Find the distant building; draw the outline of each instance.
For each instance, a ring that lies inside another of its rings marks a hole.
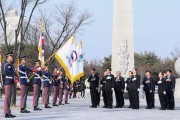
[[[9,10],[7,13],[5,18],[7,23],[7,30],[8,44],[12,45],[13,44],[15,43],[15,30],[17,27],[19,20],[20,16],[19,16],[17,11],[15,10]],[[38,41],[39,39],[40,32],[38,28],[36,27],[31,23],[30,22],[26,35],[25,33],[25,37],[24,42],[28,44],[31,44],[33,40],[34,41]],[[22,26],[21,30],[25,31],[26,27],[28,21],[24,18],[23,27]],[[21,40],[21,33],[19,33],[18,37],[17,42],[20,42]],[[2,43],[4,43],[5,42],[2,36],[1,39]],[[1,29],[0,31],[2,31]]]

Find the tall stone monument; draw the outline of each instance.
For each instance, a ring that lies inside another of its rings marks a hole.
[[[133,31],[133,13],[132,0],[114,0],[113,15],[113,25],[112,44],[112,61],[111,65],[112,69],[112,73],[115,74],[117,70],[122,72],[122,76],[126,77],[128,74],[128,72],[134,68],[134,50]]]

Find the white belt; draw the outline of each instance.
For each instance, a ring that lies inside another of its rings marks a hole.
[[[49,79],[45,79],[42,81],[51,81]]]
[[[13,79],[13,77],[6,76],[7,79]]]
[[[24,78],[28,79],[28,77],[24,76],[23,76],[19,78]]]
[[[35,79],[39,79],[37,78],[41,79],[41,77],[34,77]]]

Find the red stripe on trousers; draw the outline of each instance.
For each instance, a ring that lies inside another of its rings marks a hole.
[[[68,90],[65,90],[65,100],[67,103],[68,99]]]
[[[44,105],[46,105],[48,92],[48,88],[46,86],[44,89]]]
[[[35,84],[33,85],[34,89],[33,100],[33,107],[35,105],[35,101],[37,94],[36,95],[37,91],[37,84]]]
[[[59,89],[59,102],[62,102],[63,96],[63,89]]]
[[[8,99],[9,101],[8,95],[10,90],[10,86],[12,85],[6,85],[5,90],[5,97],[4,110],[4,114],[8,114]]]
[[[54,95],[53,93],[53,98],[52,103],[55,103],[55,100],[57,95],[56,92],[57,94],[56,90],[57,92],[56,87],[55,85],[53,88]]]
[[[23,85],[21,85],[21,92],[22,90],[21,94],[20,103],[20,108],[22,108],[22,105],[24,96],[25,90],[25,86]]]

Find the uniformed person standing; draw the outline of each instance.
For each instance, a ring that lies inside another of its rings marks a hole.
[[[63,102],[63,96],[64,92],[65,82],[66,80],[65,79],[62,71],[60,71],[59,81],[60,79],[59,83],[60,87],[59,85],[59,105],[65,105],[61,102]]]
[[[159,97],[161,108],[158,110],[166,110],[166,80],[167,79],[163,78],[163,73],[161,72],[159,72],[158,77],[159,75],[159,80],[157,81],[158,91]]]
[[[96,71],[93,67],[90,72],[91,74],[88,79],[88,82],[90,82],[90,90],[91,100],[92,106],[89,107],[96,108],[97,108],[97,98],[98,90],[99,80],[99,76],[98,76],[96,72],[95,74]]]
[[[68,77],[66,75],[65,80],[64,92],[64,96],[65,104],[70,104],[68,101],[68,93],[70,89],[70,85]]]
[[[12,63],[13,61],[13,53],[11,52],[9,53],[7,53],[6,56],[6,63],[4,67],[5,71],[5,78],[4,83],[5,91],[5,95],[4,110],[5,118],[13,118],[17,116],[11,114],[10,105],[11,104],[12,90],[14,83],[15,69]]]
[[[45,108],[51,108],[49,105],[49,98],[50,90],[51,80],[50,79],[52,75],[51,74],[50,72],[49,74],[48,67],[49,66],[45,65],[45,70],[43,72],[43,82],[44,96],[44,102]]]
[[[41,67],[41,61],[39,60],[35,62],[35,68],[33,70],[34,74],[33,87],[34,88],[33,101],[34,110],[36,111],[37,110],[43,110],[39,108],[38,105],[40,95],[41,85],[42,78],[43,74],[43,69]]]
[[[106,89],[105,90],[106,82],[106,78],[107,72],[105,70],[104,75],[101,80],[102,89],[102,93],[104,104],[103,108],[107,108],[108,107],[107,102]]]
[[[111,108],[109,109],[113,108],[113,97],[114,83],[114,76],[115,75],[111,74],[111,68],[108,68],[107,71],[106,80],[106,84],[105,88],[106,90],[107,102],[108,108]]]
[[[172,76],[172,71],[171,70],[167,70],[166,75],[167,73],[166,84],[166,89],[167,103],[167,109],[174,110],[175,105],[174,96],[175,86],[176,82],[174,76]]]
[[[55,68],[54,66],[53,81],[54,79],[53,86],[53,99],[52,100],[53,106],[58,106],[57,103],[58,89],[59,91],[58,87],[59,89],[59,73],[56,66]]]
[[[30,68],[26,66],[26,56],[24,56],[20,58],[21,62],[20,66],[19,64],[19,70],[18,68],[20,82],[21,90],[20,106],[21,110],[20,112],[23,113],[30,113],[30,111],[26,110],[26,106],[28,91],[28,83],[29,85],[28,74],[27,76],[28,72],[33,72]]]
[[[127,86],[126,87],[127,92],[128,90],[129,104],[130,104],[128,108],[132,108],[133,107],[132,96],[132,83],[131,85],[132,81],[133,78],[131,77],[133,76],[133,72],[131,71],[129,71],[128,77],[126,81]]]
[[[146,76],[143,81],[144,89],[146,96],[147,108],[145,109],[152,109],[153,108],[154,94],[155,91],[154,90],[155,86],[153,78],[151,76],[151,71],[146,71]]]
[[[116,99],[116,104],[115,108],[122,108],[124,105],[124,94],[125,84],[124,77],[121,76],[121,72],[119,71],[117,71],[116,74],[116,76],[114,80],[114,88]]]
[[[135,68],[132,70],[133,74],[131,84],[131,89],[132,103],[133,103],[132,106],[133,104],[132,109],[139,109],[139,97],[140,83],[140,75],[137,74],[137,69]]]

